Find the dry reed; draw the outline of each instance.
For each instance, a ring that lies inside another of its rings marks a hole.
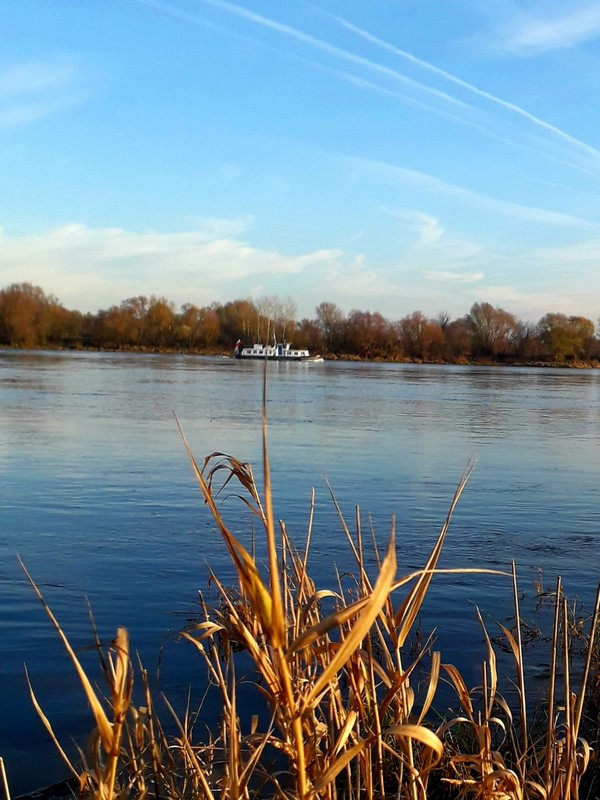
[[[480,616],[487,652],[480,687],[468,688],[457,668],[444,662],[428,641],[407,656],[407,644],[435,573],[454,509],[468,480],[470,467],[458,485],[445,522],[423,570],[397,578],[394,525],[384,555],[374,549],[379,568],[374,579],[368,574],[360,512],[357,508],[353,533],[338,507],[342,527],[356,564],[355,583],[351,597],[341,586],[319,590],[309,572],[314,504],[314,493],[306,539],[298,550],[282,522],[274,524],[265,417],[263,421],[264,497],[260,495],[250,466],[231,456],[213,452],[200,468],[182,435],[201,493],[218,527],[237,573],[237,585],[226,588],[215,574],[211,575],[221,600],[211,608],[200,598],[200,617],[180,633],[198,651],[206,666],[212,690],[218,692],[222,712],[212,731],[199,742],[190,708],[179,716],[164,697],[175,731],[169,735],[159,720],[145,670],[139,665],[144,700],[136,707],[132,702],[133,671],[126,633],[122,628],[101,662],[109,696],[100,698],[28,572],[28,577],[65,646],[82,683],[96,725],[92,742],[77,768],[60,749],[84,796],[107,800],[131,798],[233,800],[267,797],[301,800],[361,800],[472,797],[484,800],[579,800],[580,781],[590,761],[590,746],[580,737],[586,684],[590,671],[600,599],[596,601],[582,686],[575,695],[570,678],[568,608],[557,583],[548,704],[544,730],[529,725],[516,571],[512,571],[516,632],[502,628],[514,660],[518,701],[515,710],[501,697],[493,643]],[[227,526],[217,502],[218,491],[235,484],[264,532],[268,563],[264,569]],[[268,710],[268,723],[245,720],[239,704],[236,664],[241,650],[252,663],[256,688]],[[440,725],[430,714],[442,675],[455,690],[460,712]],[[427,665],[427,686],[417,695],[412,676]],[[57,740],[31,689],[33,700],[50,735]],[[562,697],[558,687],[559,672],[563,675]]]

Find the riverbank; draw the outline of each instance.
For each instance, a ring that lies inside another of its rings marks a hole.
[[[387,358],[381,356],[367,357],[347,353],[343,354],[326,353],[322,356],[325,361],[336,361],[362,363],[374,363],[453,366],[498,367],[564,369],[600,369],[600,359],[594,359],[589,361],[577,359],[563,360],[527,360],[479,358],[475,359],[460,358],[446,360],[437,358],[429,360],[396,356]],[[234,359],[232,353],[218,349],[191,349],[144,347],[113,348],[55,347],[20,348],[4,345],[0,349],[19,352],[37,352],[125,353],[155,355],[204,356]]]
[[[19,795],[11,800],[71,800],[79,796],[79,783],[72,777],[30,793]]]

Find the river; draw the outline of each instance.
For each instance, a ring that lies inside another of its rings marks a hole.
[[[63,649],[17,563],[19,553],[85,662],[94,659],[87,601],[91,604],[102,642],[110,642],[117,625],[126,625],[147,667],[153,669],[166,633],[177,629],[193,610],[197,590],[207,588],[207,562],[227,582],[232,573],[217,533],[202,502],[175,422],[175,413],[198,460],[215,451],[230,453],[261,470],[262,364],[222,358],[169,355],[0,351],[0,614],[2,669],[0,688],[0,755],[5,759],[13,796],[64,777],[65,770],[30,704],[23,666],[26,662],[37,697],[68,747],[72,737],[83,743],[93,724]],[[422,565],[437,535],[462,472],[473,458],[477,464],[452,522],[441,566],[508,569],[514,557],[525,597],[535,596],[534,580],[551,589],[559,573],[569,594],[590,606],[600,574],[600,505],[597,486],[600,462],[600,371],[327,362],[268,364],[269,449],[275,494],[275,511],[298,541],[305,535],[312,487],[317,491],[312,566],[320,586],[330,585],[338,569],[353,567],[329,493],[328,482],[351,525],[356,505],[383,547],[396,516],[399,572],[407,572]],[[511,588],[508,579],[481,574],[437,577],[423,613],[423,630],[436,628],[445,659],[459,663],[468,682],[477,683],[484,648],[474,619],[476,603],[493,629],[493,617],[507,620],[511,613]],[[160,684],[167,695],[198,679],[201,667],[187,646],[167,641]],[[224,508],[240,536],[247,537],[251,522],[238,499],[223,494]]]

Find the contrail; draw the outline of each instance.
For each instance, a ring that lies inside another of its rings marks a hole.
[[[445,100],[452,105],[477,111],[474,107],[436,90],[432,89],[393,70],[374,63],[296,30],[264,18],[260,18],[263,24],[312,44],[317,48],[354,62],[360,63],[373,69],[391,75],[399,82],[404,83]],[[475,123],[468,122],[462,117],[449,111],[441,109],[438,105],[429,104],[371,82],[349,72],[345,72],[296,54],[290,54],[301,62],[321,71],[327,72],[366,90],[398,99],[403,102],[452,120],[459,124],[466,124],[481,130]],[[248,41],[256,42],[257,40],[219,25],[162,0],[134,0],[140,4],[180,19]],[[238,6],[239,15],[247,16],[255,22],[258,16]],[[280,53],[278,48],[262,42],[262,46]],[[212,0],[205,0],[210,4]]]
[[[417,81],[393,69],[343,49],[293,27],[269,18],[226,0],[197,0],[197,2],[209,5],[309,45],[321,51],[379,73],[452,105],[466,110],[477,111],[475,107],[447,93]],[[513,103],[502,99],[373,35],[341,17],[309,4],[320,13],[328,17],[347,30],[406,61],[521,117],[595,159],[600,161],[600,151]],[[225,30],[219,26],[202,19],[171,4],[160,0],[137,0],[143,4],[217,30]]]
[[[419,67],[432,73],[466,90],[522,117],[553,134],[597,159],[600,159],[600,152],[596,149],[547,122],[541,119],[515,104],[498,97],[468,82],[385,41],[356,26],[345,19],[329,12],[321,12],[334,20],[341,26],[368,41]]]
[[[421,83],[402,74],[397,71],[345,50],[287,25],[268,18],[225,0],[197,0],[248,20],[254,23],[286,35],[346,61],[357,64],[380,73],[425,92],[456,106],[474,109],[468,104],[442,91]]]
[[[191,13],[172,5],[172,4],[158,0],[136,0],[138,3],[186,21],[194,23],[210,29],[219,31],[223,33],[229,33],[226,29],[216,24],[203,19]]]

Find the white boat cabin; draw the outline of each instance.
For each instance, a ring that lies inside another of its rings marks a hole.
[[[250,347],[241,347],[241,342],[237,342],[234,353],[236,358],[241,358],[287,360],[305,360],[310,358],[310,352],[306,349],[293,348],[291,344],[286,342],[278,342],[271,345],[265,345],[257,343]]]

